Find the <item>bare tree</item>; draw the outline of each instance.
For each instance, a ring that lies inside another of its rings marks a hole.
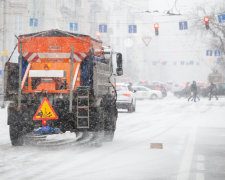
[[[201,6],[197,7],[195,11],[193,11],[191,18],[193,21],[193,28],[196,28],[202,37],[203,35],[205,39],[206,38],[207,38],[209,42],[209,46],[211,49],[215,49],[220,50],[220,60],[219,62],[215,62],[216,64],[216,69],[213,69],[219,71],[224,74],[225,74],[225,41],[224,43],[225,37],[225,23],[219,23],[218,19],[218,15],[223,14],[225,14],[225,7],[221,5],[220,7],[216,6],[208,8],[204,7],[206,6]],[[204,20],[204,16],[209,18],[209,28],[206,28]]]

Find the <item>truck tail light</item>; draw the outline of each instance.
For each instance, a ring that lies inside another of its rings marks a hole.
[[[42,124],[44,127],[47,123],[47,121],[46,120],[42,120]]]

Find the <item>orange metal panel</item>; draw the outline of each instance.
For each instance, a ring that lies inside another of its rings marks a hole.
[[[71,47],[73,44],[74,48],[74,52],[83,52],[88,53],[90,48],[93,47],[95,51],[95,55],[102,55],[102,43],[91,39],[90,37],[81,37],[78,39],[74,37],[33,37],[22,41],[23,46],[22,49],[23,52],[33,52],[37,53],[42,52],[57,52],[70,53],[71,51]],[[84,39],[85,41],[80,40],[80,38]],[[21,36],[19,39],[22,40]],[[18,47],[20,46],[18,42]],[[18,52],[19,50],[21,48],[18,48]]]
[[[49,90],[46,92],[51,93],[56,93],[56,94],[60,93],[69,94],[70,91],[68,90]],[[34,90],[23,90],[23,93],[31,93],[40,92],[42,91]]]
[[[102,56],[102,42],[97,40],[93,39],[89,36],[69,37],[71,36],[59,37],[54,37],[46,36],[42,37],[38,36],[29,37],[24,35],[19,37],[19,40],[21,40],[23,45],[22,50],[24,54],[34,53],[38,54],[43,57],[39,57],[40,62],[34,62],[30,59],[29,59],[31,66],[30,70],[63,70],[66,72],[66,76],[63,78],[55,78],[59,81],[62,81],[62,79],[66,79],[67,85],[68,90],[56,90],[56,82],[53,77],[51,82],[42,82],[38,85],[36,90],[32,90],[31,79],[32,78],[28,78],[28,86],[25,86],[22,91],[24,93],[31,93],[45,91],[49,93],[69,93],[70,81],[70,56],[65,53],[71,53],[71,46],[74,45],[74,53],[78,53],[77,56],[82,55],[81,61],[86,57],[83,55],[88,55],[90,50],[93,49],[95,56]],[[79,70],[77,78],[75,85],[74,90],[80,85],[80,68]],[[74,76],[76,68],[79,62],[78,63],[79,57],[74,61],[73,76]],[[18,42],[18,52],[20,48],[20,44]],[[59,55],[54,55],[54,53],[59,53]],[[55,57],[59,57],[61,58],[53,58]],[[61,52],[61,56],[60,55]]]
[[[74,48],[74,52],[84,52],[88,53],[90,48],[90,37],[79,37],[79,39],[78,39],[74,37],[33,37],[22,41],[23,46],[22,49],[23,52],[37,52],[35,53],[44,52],[57,52],[70,53],[71,51],[71,47],[73,44]],[[80,40],[80,38],[84,39],[84,41]],[[24,39],[20,37],[20,40]],[[20,48],[18,48],[18,52],[19,50]],[[19,43],[18,46],[19,47]]]
[[[48,65],[50,71],[51,70],[62,70],[66,71],[66,76],[63,78],[57,78],[60,79],[66,79],[67,83],[68,91],[70,88],[70,63],[37,63],[32,63],[30,70],[46,70],[45,68],[46,64]],[[56,82],[54,81],[53,81],[50,83],[46,83],[40,82],[40,83],[37,87],[37,89],[33,90],[32,89],[31,82],[31,78],[28,78],[28,87],[25,87],[23,90],[24,93],[30,91],[28,92],[45,91],[52,92],[56,92],[60,93],[58,89],[57,91],[55,88],[56,86]],[[76,90],[77,87],[80,86],[80,69],[77,76],[77,79],[74,90]],[[75,74],[75,72],[77,65],[80,63],[76,62],[75,61],[73,68],[73,77]],[[67,89],[66,92],[67,94]],[[64,90],[63,92],[65,93]]]

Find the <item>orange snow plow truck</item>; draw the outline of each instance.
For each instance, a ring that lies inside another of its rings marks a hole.
[[[101,41],[93,38],[87,35],[78,34],[57,30],[51,30],[31,34],[19,35],[17,45],[19,54],[18,63],[8,61],[5,65],[4,74],[4,97],[5,101],[10,101],[8,108],[8,122],[10,133],[11,144],[17,146],[24,144],[24,137],[32,133],[47,134],[63,133],[67,131],[73,132],[80,137],[87,136],[87,134],[95,134],[96,138],[101,136],[108,140],[113,140],[113,138],[116,127],[117,114],[116,101],[115,76],[119,76],[123,74],[122,65],[122,54],[114,52],[110,47],[104,47]]]

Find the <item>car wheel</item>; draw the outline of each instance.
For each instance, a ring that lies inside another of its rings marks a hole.
[[[152,94],[150,98],[153,99],[153,100],[158,98],[159,97],[155,94]]]
[[[136,105],[133,105],[133,112],[137,111],[136,110]]]
[[[129,109],[127,109],[129,113],[132,113],[133,111],[133,105],[132,104],[127,108]]]
[[[135,100],[133,105],[132,103],[133,108],[133,112],[137,111],[136,110],[136,102]]]

